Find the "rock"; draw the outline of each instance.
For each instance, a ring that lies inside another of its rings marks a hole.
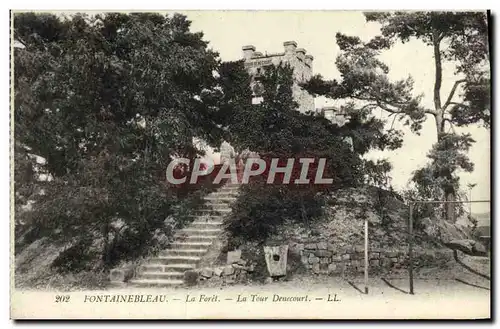
[[[330,257],[332,256],[332,252],[331,251],[323,250],[318,250],[316,251],[315,251],[314,255],[318,257]]]
[[[334,251],[336,249],[334,244],[328,243],[327,246],[327,250],[332,251]]]
[[[458,224],[452,224],[445,220],[441,219],[434,219],[424,218],[421,222],[424,228],[424,232],[428,235],[437,239],[440,239],[445,245],[455,240],[465,240],[469,239],[469,235],[465,228]]]
[[[235,263],[231,265],[233,268],[238,269],[243,269],[246,267],[238,264],[239,263]]]
[[[305,264],[308,263],[308,257],[304,256],[301,256],[301,262]]]
[[[234,267],[232,266],[225,266],[223,271],[223,275],[226,276],[232,275],[235,271]]]
[[[327,243],[325,242],[321,242],[317,243],[317,248],[321,250],[326,250],[327,248]]]
[[[198,272],[189,270],[185,272],[184,273],[184,283],[188,286],[192,286],[196,285],[199,276]]]
[[[229,251],[227,254],[227,264],[231,264],[236,263],[241,259],[241,250],[237,250],[233,251]]]
[[[320,264],[329,264],[331,262],[330,258],[326,257],[322,257],[321,259],[320,257]]]
[[[239,265],[246,266],[247,264],[247,260],[240,259],[237,263]]]
[[[373,259],[369,261],[370,266],[378,267],[380,265],[380,261],[377,259]]]
[[[300,243],[298,243],[295,248],[300,251],[303,251],[304,249],[304,244]]]
[[[320,263],[319,262],[319,258],[317,257],[313,257],[309,258],[309,263],[314,264]]]
[[[210,278],[212,277],[214,272],[213,271],[212,269],[204,268],[206,269],[202,269],[201,273],[200,273],[202,277],[206,278]]]
[[[444,244],[451,249],[456,250],[458,250],[470,255],[473,253],[473,248],[475,244],[475,241],[466,239],[462,240],[452,240],[447,243]]]
[[[314,265],[313,263],[312,269],[313,273],[318,274],[320,273],[320,265],[319,263],[315,263]]]
[[[218,277],[220,277],[222,275],[223,271],[224,270],[220,268],[216,268],[213,270],[213,274]]]
[[[487,250],[485,246],[481,243],[479,242],[475,242],[475,243],[473,246],[473,252],[475,255],[482,256],[486,256],[487,254]]]
[[[247,272],[254,272],[255,270],[255,265],[253,264],[249,264],[251,265],[246,268]]]
[[[378,252],[372,252],[369,257],[369,259],[378,260],[380,257],[380,253]]]
[[[358,245],[354,247],[354,251],[357,253],[363,253],[364,251],[364,246],[360,246]]]
[[[305,247],[305,249],[313,250],[317,249],[317,244],[306,244]]]
[[[133,277],[135,269],[135,266],[131,265],[129,266],[125,266],[121,268],[113,269],[110,272],[110,281],[116,283],[121,283],[126,282]]]
[[[334,262],[338,262],[342,261],[342,256],[338,255],[334,256],[332,258],[333,263]]]
[[[342,260],[349,260],[350,258],[350,254],[343,254],[342,256]]]
[[[396,252],[387,252],[383,255],[385,255],[385,257],[389,258],[393,258],[398,256],[398,253]]]
[[[337,265],[333,263],[332,263],[328,265],[328,273],[334,273],[337,269]]]
[[[269,284],[273,282],[273,279],[271,277],[267,277],[264,281],[265,284]]]

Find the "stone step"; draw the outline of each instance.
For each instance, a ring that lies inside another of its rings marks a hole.
[[[172,280],[180,280],[182,281],[184,277],[184,273],[183,272],[172,272],[168,273],[162,272],[142,272],[138,278],[139,279],[151,279]],[[173,273],[175,274],[175,276],[169,275]]]
[[[137,273],[138,277],[141,277],[143,273],[154,273],[152,272],[160,273],[164,273],[164,274],[173,278],[182,278],[184,274],[184,270],[178,271],[173,270],[169,268],[164,264],[156,263],[153,263],[149,264],[144,264],[140,266],[139,267]],[[156,257],[154,260],[156,261]]]
[[[184,280],[154,279],[134,279],[129,281],[129,284],[133,286],[140,287],[175,287],[182,286],[184,282],[182,281]]]
[[[200,209],[203,210],[208,209],[212,209],[216,211],[228,212],[232,210],[229,203],[207,203]]]
[[[208,250],[209,249],[183,249],[174,248],[170,249],[167,249],[162,251],[158,254],[162,257],[175,256],[181,256],[186,257],[191,256],[195,257],[198,256],[200,257],[204,255]]]
[[[217,235],[222,232],[222,229],[218,228],[213,229],[213,228],[202,229],[192,228],[186,228],[178,230],[178,233],[183,233],[195,235]]]
[[[194,221],[196,222],[192,222],[189,227],[191,229],[210,229],[221,228],[223,224],[223,222],[210,222]]]
[[[235,197],[224,197],[212,196],[208,196],[204,198],[205,200],[209,201],[210,204],[219,203],[231,203],[237,200],[237,198]]]
[[[238,197],[239,192],[233,191],[216,191],[218,192],[213,192],[206,196],[205,198],[210,197],[219,197],[234,198]]]
[[[207,208],[203,208],[197,210],[194,216],[197,216],[214,215],[222,217],[229,214],[231,211],[231,209],[217,209]]]
[[[174,243],[179,242],[210,242],[217,238],[219,236],[215,235],[193,235],[187,234],[183,236],[181,235],[177,235],[176,234]]]
[[[188,263],[182,262],[184,263],[171,264],[173,263],[165,264],[145,264],[140,266],[138,270],[138,276],[141,277],[146,273],[168,273],[179,272],[183,273],[186,271],[191,270],[196,268],[196,263]]]
[[[157,270],[166,271],[162,266],[172,264],[196,264],[201,260],[201,256],[191,256],[175,255],[171,255],[165,256],[161,255],[150,259],[149,263],[144,265],[149,268],[153,269],[154,266],[161,266],[161,268],[156,268]]]
[[[216,214],[212,214],[209,213],[205,214],[192,215],[189,217],[193,218],[193,221],[214,222],[222,222],[224,217],[224,216]]]
[[[176,249],[208,249],[209,246],[210,248],[211,242],[175,242],[171,244],[171,248]]]

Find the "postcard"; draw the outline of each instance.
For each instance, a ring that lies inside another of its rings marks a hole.
[[[491,319],[490,146],[491,75],[490,43],[491,19],[489,11],[176,11],[11,11],[11,319],[451,319]]]

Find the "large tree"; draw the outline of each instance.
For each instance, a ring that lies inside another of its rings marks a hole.
[[[341,50],[336,62],[343,79],[339,81],[325,81],[318,75],[308,84],[307,89],[316,94],[338,99],[356,100],[360,109],[381,109],[398,119],[403,120],[417,134],[428,115],[435,119],[437,141],[429,155],[431,162],[428,167],[416,172],[414,182],[438,184],[443,193],[444,200],[454,200],[458,185],[457,170],[473,171],[473,164],[467,159],[466,152],[473,141],[470,135],[450,133],[449,128],[481,122],[487,128],[490,124],[490,78],[489,65],[488,26],[486,14],[478,12],[400,12],[386,13],[370,12],[365,14],[367,21],[380,22],[381,34],[368,42],[363,42],[360,38],[337,34],[337,43]],[[434,57],[433,66],[435,70],[434,84],[431,91],[433,98],[433,108],[427,108],[420,105],[421,96],[414,96],[412,92],[413,82],[411,77],[400,81],[391,81],[388,76],[389,66],[379,60],[378,55],[399,41],[404,43],[412,39],[418,39],[430,48]],[[443,65],[446,60],[455,65],[457,79],[444,102],[441,97]],[[453,221],[453,205],[447,208],[447,218]]]
[[[201,33],[193,33],[189,31],[190,22],[182,15],[167,16],[158,14],[140,13],[124,14],[118,13],[90,16],[78,14],[67,17],[44,14],[22,13],[14,16],[14,38],[19,45],[14,52],[15,123],[16,159],[20,159],[25,152],[46,159],[44,167],[54,180],[44,183],[44,193],[37,195],[36,211],[29,214],[32,226],[42,227],[52,237],[82,238],[94,236],[105,240],[103,259],[106,264],[110,262],[109,233],[118,218],[127,224],[132,241],[128,245],[131,251],[139,250],[138,246],[149,241],[155,229],[161,228],[164,220],[178,203],[174,194],[164,184],[166,167],[174,156],[194,157],[200,152],[193,143],[193,138],[199,138],[211,143],[219,144],[221,134],[215,113],[219,110],[211,96],[216,86],[215,72],[219,65],[218,54],[209,49]],[[16,166],[16,178],[22,179],[21,167]]]

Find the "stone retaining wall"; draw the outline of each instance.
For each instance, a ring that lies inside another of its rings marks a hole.
[[[316,274],[342,274],[348,272],[363,272],[365,263],[364,246],[360,246],[348,247],[340,249],[326,242],[319,242],[315,243],[291,243],[289,246],[289,252],[298,254],[303,265]],[[368,254],[370,271],[385,270],[396,268],[406,268],[409,263],[409,259],[407,249],[390,251],[374,248],[370,248]],[[452,251],[420,251],[416,250],[414,253],[414,266],[418,266],[424,262],[445,261],[452,258]]]

